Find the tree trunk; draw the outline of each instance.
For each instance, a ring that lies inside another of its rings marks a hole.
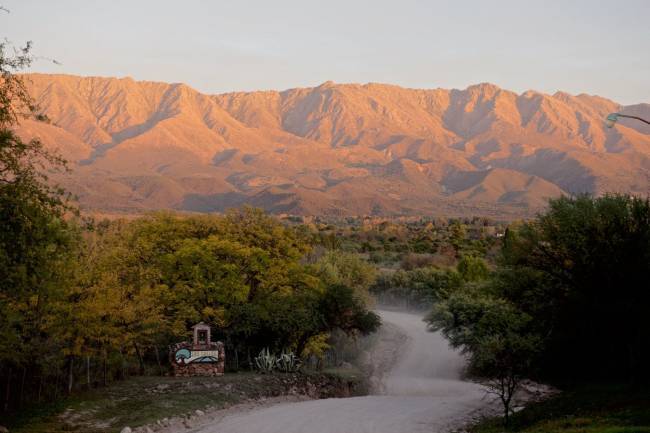
[[[12,368],[10,367],[9,366],[7,378],[7,382],[5,396],[5,400],[3,408],[5,412],[7,412],[9,408],[9,403],[11,395],[11,386],[12,372]]]
[[[40,403],[41,401],[42,390],[43,382],[43,374],[41,371],[41,374],[39,378],[39,382],[37,398],[37,402]]]
[[[504,426],[509,424],[511,410],[510,409],[513,397],[518,384],[518,380],[515,376],[511,376],[506,379],[502,379],[501,388],[501,393],[500,397],[504,407]]]
[[[310,338],[306,335],[302,335],[304,336],[301,336],[298,342],[296,349],[296,356],[300,357],[306,346],[307,342]]]
[[[90,357],[88,354],[86,357],[86,370],[87,388],[90,389],[91,389],[91,385],[90,368]]]
[[[120,364],[121,380],[127,379],[126,378],[126,374],[125,357],[123,352],[121,348],[120,351]]]
[[[53,399],[56,400],[58,399],[59,387],[60,371],[57,370],[55,378],[54,397]]]
[[[68,395],[70,395],[72,391],[73,385],[73,372],[74,360],[73,356],[69,356],[68,365],[68,378],[67,391]]]
[[[107,386],[107,354],[106,350],[104,350],[103,357],[103,386]]]
[[[164,376],[164,372],[162,366],[157,345],[154,345],[155,352],[156,358],[157,363],[159,368],[159,372],[161,376]]]
[[[25,385],[26,375],[27,370],[26,367],[23,367],[23,371],[22,374],[20,391],[19,398],[19,407],[22,407],[23,398],[24,394],[24,389]]]
[[[139,364],[139,374],[142,376],[146,375],[145,374],[145,367],[143,357],[139,347],[137,343],[133,342],[134,346],[138,360]]]

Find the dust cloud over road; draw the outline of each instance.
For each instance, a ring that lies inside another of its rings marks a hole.
[[[420,316],[404,313],[380,311],[383,322],[398,328],[400,333],[408,337],[406,343],[402,345],[395,364],[384,377],[377,395],[348,398],[316,400],[281,404],[261,409],[226,416],[214,424],[197,429],[196,433],[395,433],[443,432],[465,420],[468,414],[486,405],[485,393],[479,385],[459,380],[463,361],[459,354],[451,350],[442,336],[437,333],[428,333]]]

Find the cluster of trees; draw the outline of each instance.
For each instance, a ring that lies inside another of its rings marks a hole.
[[[620,382],[641,383],[650,380],[650,347],[650,322],[647,310],[650,300],[647,278],[650,273],[650,200],[623,195],[608,195],[598,198],[584,196],[551,200],[548,211],[534,220],[509,229],[505,237],[499,267],[489,278],[478,284],[466,284],[435,305],[427,319],[432,330],[441,330],[454,347],[460,348],[469,356],[471,372],[489,380],[488,384],[502,399],[507,420],[513,393],[522,379],[528,377],[566,386],[584,383]]]
[[[288,228],[256,209],[247,208],[230,212],[223,217],[213,216],[182,217],[171,214],[157,214],[132,221],[109,223],[89,234],[91,247],[84,266],[83,286],[78,289],[77,299],[87,299],[90,306],[102,306],[107,299],[116,304],[115,308],[103,311],[92,311],[90,315],[100,330],[113,328],[100,318],[104,316],[124,326],[133,336],[132,346],[137,353],[136,344],[152,346],[155,338],[184,336],[190,324],[200,321],[212,324],[217,328],[214,335],[225,340],[237,369],[241,364],[250,365],[252,356],[265,346],[277,351],[290,348],[300,354],[311,338],[335,328],[347,331],[371,332],[377,325],[377,317],[366,309],[366,288],[353,280],[357,277],[354,271],[344,276],[348,262],[332,263],[329,254],[312,263],[302,261],[310,247],[295,230]],[[93,329],[92,323],[87,323],[82,329]],[[133,310],[124,309],[124,305],[133,305]]]
[[[373,332],[379,325],[379,317],[370,311],[368,289],[374,276],[363,262],[343,254],[311,254],[311,238],[298,228],[286,226],[256,209],[243,209],[220,216],[184,216],[162,213],[130,220],[91,222],[78,217],[63,190],[51,186],[43,172],[66,168],[63,161],[46,150],[37,140],[25,142],[12,131],[22,115],[42,120],[16,72],[30,63],[29,46],[12,57],[5,56],[5,45],[0,45],[0,304],[0,358],[1,410],[17,409],[24,401],[39,402],[83,386],[87,387],[151,369],[164,373],[168,344],[187,338],[189,326],[201,320],[214,326],[214,337],[225,341],[231,368],[251,367],[254,355],[267,346],[272,351],[290,350],[300,354],[318,354],[326,347],[330,332],[359,335]]]
[[[333,223],[314,223],[310,224],[315,242],[330,247],[358,253],[367,253],[372,262],[383,265],[402,261],[406,255],[436,257],[438,264],[449,264],[463,255],[485,256],[492,255],[499,244],[498,237],[504,230],[504,226],[486,219],[477,218],[471,219],[439,219],[423,217],[403,220],[382,219],[378,218],[368,219],[351,218]],[[447,256],[452,260],[444,260]]]
[[[463,256],[457,263],[455,267],[447,267],[425,266],[407,270],[398,270],[394,272],[385,272],[379,275],[370,290],[379,303],[392,305],[400,305],[408,309],[427,309],[439,301],[447,298],[463,286],[487,279],[490,273],[488,265],[484,259],[474,256]]]
[[[319,353],[314,346],[326,344],[330,333],[336,329],[350,335],[371,333],[379,327],[379,317],[368,310],[370,279],[363,264],[352,258],[328,253],[311,262],[304,259],[310,247],[299,234],[256,209],[246,208],[220,216],[184,216],[162,213],[127,221],[120,220],[80,226],[60,216],[55,221],[69,237],[67,242],[56,241],[61,251],[52,249],[52,238],[47,235],[24,252],[28,256],[44,254],[39,263],[24,270],[25,257],[16,256],[13,262],[5,264],[7,271],[15,274],[14,280],[3,280],[0,297],[2,345],[0,356],[0,378],[6,386],[5,401],[7,408],[29,398],[56,396],[62,388],[70,391],[76,386],[92,386],[132,374],[142,374],[153,368],[155,373],[166,370],[167,345],[187,338],[190,325],[203,321],[214,326],[213,337],[225,341],[230,369],[252,368],[254,355],[266,347],[277,352],[288,350],[307,355]],[[27,278],[23,292],[10,291],[17,277]],[[57,279],[48,271],[59,268]]]

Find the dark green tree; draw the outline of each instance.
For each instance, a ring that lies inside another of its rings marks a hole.
[[[486,263],[482,258],[468,255],[464,255],[457,264],[457,269],[464,281],[470,282],[474,282],[487,279],[489,277],[490,271]]]
[[[14,130],[21,119],[28,118],[45,121],[30,97],[22,77],[16,74],[31,64],[30,44],[16,51],[4,41],[0,47],[0,308],[0,375],[4,376],[6,387],[4,407],[8,408],[13,398],[11,391],[12,378],[17,370],[24,371],[28,368],[38,370],[36,352],[51,349],[54,343],[47,339],[49,322],[48,318],[55,301],[62,296],[66,280],[69,276],[72,247],[76,238],[76,230],[63,217],[73,209],[67,204],[67,196],[61,188],[51,186],[45,172],[65,168],[65,161],[45,149],[37,139],[23,140]]]
[[[584,196],[552,200],[548,211],[516,230],[509,230],[504,243],[503,265],[511,275],[502,275],[502,281],[511,280],[509,284],[502,284],[503,295],[531,314],[539,327],[547,332],[542,372],[549,378],[563,381],[586,380],[649,379],[650,349],[647,343],[650,339],[650,317],[646,311],[650,302],[647,278],[650,273],[650,202],[646,199],[622,195],[607,195],[599,198]]]

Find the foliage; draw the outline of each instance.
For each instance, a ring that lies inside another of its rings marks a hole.
[[[324,299],[329,299],[329,282],[309,266],[301,264],[300,259],[309,249],[293,229],[287,228],[273,218],[253,209],[245,209],[220,217],[179,217],[163,213],[136,220],[128,224],[117,222],[106,226],[99,248],[103,252],[95,257],[97,276],[92,278],[94,291],[126,290],[134,297],[141,292],[155,293],[155,306],[150,306],[150,319],[159,337],[170,341],[184,335],[189,326],[198,321],[209,323],[216,327],[215,337],[224,338],[233,358],[245,361],[249,353],[268,346],[272,351],[287,348],[300,349],[311,336],[334,329],[338,325],[324,318],[321,308]],[[113,275],[116,269],[120,270],[118,284],[99,288],[97,282]],[[134,332],[134,336],[144,347],[150,347],[156,342],[141,332]],[[349,298],[337,307],[364,309],[363,304],[352,300],[352,291]],[[360,323],[345,323],[346,330],[365,329],[365,324]],[[244,228],[236,221],[247,221]],[[345,310],[338,310],[336,314],[342,315]]]
[[[275,355],[270,352],[268,348],[265,348],[260,351],[259,355],[255,358],[255,364],[258,370],[263,373],[272,373],[276,368],[278,359]]]
[[[463,274],[453,269],[441,269],[433,267],[425,267],[406,271],[400,270],[393,272],[388,272],[380,274],[370,291],[381,303],[396,304],[402,303],[408,308],[414,308],[418,309],[429,308],[435,303],[446,298],[464,285]]]
[[[328,341],[330,338],[330,333],[321,333],[313,336],[309,338],[306,342],[303,350],[300,355],[305,359],[310,358],[308,357],[313,356],[319,360],[322,360],[324,356],[326,351],[331,347]]]
[[[413,253],[408,253],[403,256],[400,264],[400,268],[407,271],[413,270],[418,268],[434,266],[435,264],[435,260],[433,256],[429,254]]]
[[[130,220],[101,221],[84,227],[76,254],[66,266],[74,271],[51,307],[43,339],[53,346],[39,346],[40,357],[59,378],[52,386],[48,398],[56,398],[63,373],[69,388],[90,387],[132,374],[142,374],[148,371],[163,372],[167,361],[166,346],[187,337],[189,327],[199,321],[209,323],[214,329],[213,338],[225,341],[230,369],[255,368],[254,354],[267,347],[270,353],[304,353],[308,342],[314,350],[315,342],[337,328],[352,336],[373,332],[379,325],[379,318],[369,311],[359,294],[368,280],[353,272],[339,272],[349,263],[337,261],[336,280],[330,278],[317,267],[302,262],[311,248],[300,232],[255,209],[241,209],[222,216],[183,216],[162,212]],[[285,356],[282,363],[284,369],[294,370],[297,364],[295,356],[289,359]],[[356,289],[331,281],[349,281],[358,284]],[[39,388],[35,382],[30,392],[37,393]]]
[[[371,261],[388,265],[398,263],[405,258],[405,267],[410,268],[423,265],[416,263],[413,267],[411,261],[425,260],[428,266],[432,260],[435,265],[454,265],[457,258],[463,255],[472,255],[492,259],[500,242],[498,236],[504,229],[504,225],[483,218],[461,219],[446,219],[426,217],[398,218],[360,217],[356,218],[332,219],[317,217],[313,223],[309,225],[314,244],[322,245],[331,250],[342,250],[348,252],[369,253]]]
[[[381,324],[379,316],[373,312],[367,310],[364,303],[356,295],[354,289],[345,285],[337,284],[328,287],[320,301],[318,310],[320,314],[321,329],[319,333],[329,330],[336,329],[342,330],[349,335],[355,333],[366,335],[376,331]]]
[[[432,330],[441,330],[454,347],[460,348],[469,356],[471,372],[483,378],[503,402],[506,422],[510,414],[509,405],[518,383],[525,377],[541,378],[565,385],[586,381],[599,383],[621,380],[641,382],[650,378],[646,367],[650,362],[650,351],[645,343],[650,337],[650,322],[644,311],[650,300],[645,280],[650,270],[650,200],[621,195],[607,195],[598,199],[585,196],[552,200],[547,212],[538,216],[536,220],[513,227],[506,234],[499,268],[486,280],[484,267],[471,260],[462,259],[458,267],[466,283],[434,307],[427,319]]]
[[[263,373],[271,373],[276,370],[286,373],[290,373],[298,371],[301,363],[299,358],[293,353],[295,352],[283,350],[278,357],[270,351],[268,347],[261,350],[259,354],[255,359],[255,363],[257,370]]]
[[[506,269],[502,278],[502,295],[531,316],[540,333],[545,333],[546,348],[538,366],[543,377],[562,382],[585,380],[648,380],[650,375],[646,367],[650,362],[650,350],[645,342],[650,339],[650,320],[645,310],[650,303],[650,292],[646,290],[647,276],[650,271],[650,204],[649,200],[623,195],[607,195],[596,199],[585,196],[552,200],[548,211],[533,221],[509,232],[505,241],[503,265]]]
[[[348,253],[341,251],[328,251],[314,266],[314,271],[326,284],[333,285],[344,285],[353,289],[356,297],[364,302],[370,306],[372,302],[368,289],[374,283],[376,276],[376,271],[375,267],[363,260],[356,254]]]
[[[27,92],[23,78],[18,72],[31,65],[31,44],[17,50],[2,41],[0,48],[0,219],[0,344],[0,381],[4,386],[1,408],[5,410],[28,399],[24,390],[32,388],[40,381],[42,387],[47,385],[47,379],[66,362],[60,357],[53,357],[54,352],[67,355],[74,342],[68,338],[58,318],[75,270],[79,231],[72,219],[75,210],[68,204],[68,196],[59,187],[52,186],[45,172],[65,171],[65,161],[45,148],[37,139],[25,141],[14,132],[15,126],[24,119],[45,121]],[[53,339],[54,334],[62,337]]]
[[[278,357],[276,361],[277,369],[280,371],[287,373],[296,372],[300,367],[301,363],[299,358],[291,351],[283,351]]]
[[[531,323],[532,318],[504,299],[491,296],[485,289],[468,286],[462,290],[451,294],[448,299],[434,305],[432,311],[426,318],[430,331],[440,331],[449,340],[452,347],[458,348],[468,356],[470,373],[481,378],[490,391],[499,397],[503,405],[505,422],[507,423],[511,412],[512,397],[517,390],[522,380],[532,373],[531,368],[542,347],[542,337],[535,333]]]
[[[457,265],[457,270],[464,281],[470,282],[474,282],[487,279],[489,277],[490,271],[486,262],[482,258],[469,255],[466,255],[461,258]]]

